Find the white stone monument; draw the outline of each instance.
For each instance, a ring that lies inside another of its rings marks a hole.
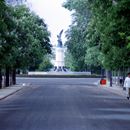
[[[63,31],[62,29],[60,33],[59,34],[58,36],[57,34],[58,42],[58,43],[55,49],[56,58],[55,59],[55,64],[54,71],[60,72],[58,71],[64,71],[62,72],[66,71],[64,62],[64,58],[65,48],[63,46],[61,38]]]

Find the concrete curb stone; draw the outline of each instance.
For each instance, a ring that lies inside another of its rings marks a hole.
[[[23,87],[22,85],[16,85],[8,87],[1,89],[0,90],[0,100],[4,99],[8,97],[21,90]]]
[[[126,91],[122,89],[124,88],[117,86],[115,86],[115,85],[111,87],[109,86],[100,86],[102,85],[98,86],[101,87],[101,88],[113,93],[121,96],[126,96]]]

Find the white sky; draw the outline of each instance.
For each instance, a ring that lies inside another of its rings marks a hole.
[[[48,25],[48,29],[51,33],[51,43],[54,45],[58,44],[57,43],[57,36],[62,29],[64,29],[64,33],[68,28],[68,27],[71,23],[71,12],[69,11],[63,7],[62,8],[62,3],[67,0],[28,0],[29,3],[31,3],[32,8],[40,17],[44,18],[46,24]],[[62,37],[63,41],[63,43],[64,43],[66,39],[65,38],[65,32]]]

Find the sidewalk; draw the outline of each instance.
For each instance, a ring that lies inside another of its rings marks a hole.
[[[1,100],[11,95],[12,95],[23,88],[23,85],[16,85],[8,87],[1,89],[0,90],[0,100]]]
[[[127,91],[123,90],[123,87],[114,85],[112,87],[106,86],[101,86],[100,84],[100,87],[107,90],[108,91],[121,96],[126,96],[126,92]]]
[[[124,97],[125,96],[126,98],[126,90],[123,90],[123,87],[115,85],[114,83],[112,87],[111,87],[107,85],[100,85],[100,80],[97,82],[95,82],[95,86],[96,84],[97,86],[110,92]]]

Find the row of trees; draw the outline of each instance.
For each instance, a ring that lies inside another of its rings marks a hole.
[[[2,74],[5,73],[6,79],[5,85],[8,86],[10,85],[10,80],[9,75],[11,74],[12,75],[11,82],[12,84],[16,84],[16,69],[29,69],[33,70],[39,67],[38,66],[42,61],[46,54],[51,54],[50,35],[49,31],[47,30],[47,26],[44,21],[43,19],[42,19],[34,13],[30,11],[27,7],[23,5],[14,7],[9,7],[11,6],[6,5],[4,0],[0,0],[0,89],[2,86]]]
[[[72,17],[73,15],[73,22],[70,28],[67,32],[67,37],[68,41],[66,43],[68,50],[66,60],[67,61],[71,62],[71,64],[67,62],[68,66],[75,70],[85,70],[87,65],[87,67],[91,67],[104,68],[110,71],[117,71],[121,70],[121,72],[123,72],[129,68],[130,60],[129,56],[130,54],[130,1],[128,0],[68,0],[62,5],[66,8],[73,12]]]

